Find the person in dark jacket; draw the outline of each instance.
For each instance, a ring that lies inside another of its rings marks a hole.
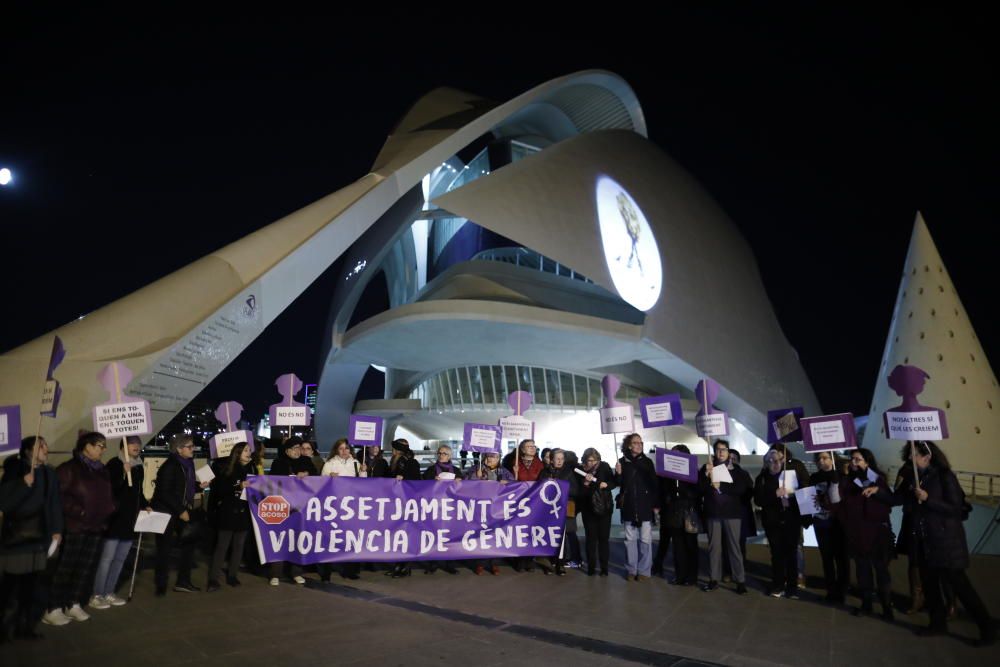
[[[134,527],[139,511],[149,509],[150,505],[143,493],[143,464],[140,454],[142,442],[138,436],[129,436],[124,443],[119,445],[120,454],[106,465],[116,509],[110,520],[109,527],[103,542],[94,582],[94,591],[89,605],[97,609],[125,605],[127,601],[115,595],[118,580],[135,537]],[[128,457],[128,464],[131,475],[131,487],[125,468],[126,446]]]
[[[891,603],[891,581],[889,571],[892,547],[892,534],[889,520],[893,498],[884,474],[878,468],[874,455],[870,450],[859,448],[851,452],[849,477],[841,480],[839,490],[841,501],[837,506],[838,517],[845,529],[849,553],[855,561],[857,581],[862,594],[862,604],[851,613],[855,615],[871,614],[873,607],[873,600],[876,583],[884,619],[893,620],[893,613]]]
[[[576,497],[579,492],[579,477],[567,463],[565,451],[556,447],[550,451],[550,464],[546,466],[539,478],[539,481],[550,479],[565,481],[568,486],[567,498],[571,499]],[[570,517],[568,510],[564,525],[563,538],[556,556],[550,561],[553,565],[554,571],[557,576],[565,576],[565,565],[570,547],[568,543],[570,539],[576,539],[575,530],[576,516]],[[542,566],[544,574],[549,574],[548,565],[543,558],[536,561]],[[572,531],[569,525],[572,524]]]
[[[490,481],[505,484],[513,480],[513,475],[500,464],[501,459],[499,452],[488,452],[480,455],[480,465],[471,467],[468,471],[467,479],[475,481]],[[482,575],[488,571],[494,575],[499,575],[500,571],[495,559],[477,560],[474,571],[476,575]]]
[[[596,448],[588,448],[583,452],[581,469],[585,474],[581,483],[580,500],[580,509],[584,523],[587,558],[587,575],[594,576],[599,560],[600,568],[600,576],[608,576],[610,532],[613,510],[607,502],[607,511],[599,510],[594,504],[594,495],[599,494],[610,495],[610,491],[616,486],[615,476],[610,466],[601,460],[601,456]]]
[[[743,594],[747,592],[742,558],[739,549],[739,539],[742,523],[742,507],[741,498],[753,483],[748,474],[739,466],[729,461],[729,443],[725,440],[716,440],[713,446],[714,455],[699,472],[699,489],[703,499],[705,519],[709,538],[710,581],[702,587],[706,592],[716,590],[722,573],[723,540],[727,543],[728,555],[733,578],[737,585],[737,593]],[[713,482],[713,469],[717,466],[727,467],[732,482]]]
[[[180,540],[185,525],[189,524],[194,506],[194,499],[197,491],[208,486],[208,482],[198,482],[195,475],[194,457],[194,441],[190,435],[175,434],[170,441],[170,454],[158,470],[151,506],[154,511],[170,514],[171,518],[165,532],[156,536],[156,560],[154,577],[157,597],[165,595],[168,581],[170,552],[176,543],[180,548],[181,554],[174,591],[187,593],[201,590],[192,584],[190,576],[193,563],[195,540]]]
[[[59,489],[59,481],[55,471],[47,465],[48,445],[43,438],[29,437],[21,441],[19,452],[4,461],[4,473],[0,485],[0,518],[2,525],[0,532],[0,645],[7,640],[9,626],[13,626],[13,637],[23,639],[36,639],[42,637],[35,629],[39,619],[32,607],[40,574],[46,569],[50,545],[61,543],[63,528],[63,515]],[[13,597],[14,607],[9,623],[1,622]],[[60,611],[61,625],[71,622]]]
[[[309,460],[316,472],[314,474],[318,475],[322,469],[324,464],[324,460],[320,454],[319,454],[315,443],[310,441],[303,441],[301,444],[302,454],[302,458]]]
[[[438,446],[436,453],[437,457],[435,462],[429,465],[422,475],[422,479],[442,481],[463,479],[462,471],[452,461],[452,450],[450,446],[442,444]],[[458,571],[455,567],[454,562],[450,560],[443,560],[439,561],[424,561],[424,573],[430,575],[439,567],[448,574],[457,575]]]
[[[228,549],[229,558],[226,582],[233,587],[241,586],[238,575],[246,537],[251,525],[248,503],[245,497],[245,490],[248,485],[247,477],[251,472],[251,453],[248,443],[243,442],[235,444],[228,457],[219,459],[213,464],[214,478],[211,482],[209,497],[209,513],[217,531],[217,540],[208,576],[207,593],[220,590],[219,576]]]
[[[840,475],[832,452],[820,452],[815,454],[815,459],[818,469],[810,478],[811,484],[817,488],[817,500],[823,511],[813,515],[813,524],[822,560],[826,590],[826,602],[834,604],[844,604],[850,579],[849,562],[846,540],[843,527],[833,509],[840,499],[839,492]]]
[[[292,476],[300,478],[318,475],[320,471],[316,470],[311,460],[302,455],[302,439],[297,436],[293,436],[286,439],[279,447],[279,455],[272,463],[268,472],[268,476]],[[303,569],[301,565],[277,561],[270,564],[270,586],[278,586],[284,569],[288,568],[288,575],[292,582],[298,585],[303,585],[307,582],[302,575]]]
[[[653,462],[644,454],[642,437],[634,432],[625,437],[622,444],[622,456],[615,466],[615,481],[620,489],[621,519],[625,530],[626,564],[626,578],[638,581],[649,578],[651,573],[652,551],[652,531],[653,509],[657,502],[658,483]]]
[[[57,468],[63,511],[65,532],[61,556],[52,580],[51,610],[64,609],[66,616],[79,621],[87,620],[90,616],[81,608],[88,603],[98,562],[102,536],[115,509],[108,472],[101,460],[107,444],[103,435],[91,432],[81,435],[76,444],[72,458]]]
[[[399,481],[416,481],[422,478],[419,464],[415,459],[407,440],[401,438],[391,442],[392,454],[388,467],[388,476]],[[409,563],[397,563],[385,574],[395,579],[411,575],[411,569]]]
[[[963,525],[965,496],[945,455],[935,443],[928,441],[914,441],[913,445],[919,483],[904,502],[909,504],[913,519],[911,550],[919,565],[930,615],[930,624],[919,631],[923,636],[947,633],[947,612],[941,593],[941,582],[946,581],[979,628],[980,634],[979,644],[983,646],[994,644],[997,638],[996,627],[986,607],[969,580],[965,571],[969,565],[969,554]]]
[[[748,539],[757,535],[757,528],[753,503],[754,493],[753,487],[749,486],[744,494],[740,499],[742,509],[740,539],[740,550],[745,572],[747,560],[747,554],[746,547]],[[741,465],[741,454],[735,450],[730,450],[730,459],[734,465]],[[724,572],[731,576],[728,565],[728,556],[723,559]]]
[[[669,582],[673,585],[691,586],[697,584],[698,556],[698,534],[702,522],[698,516],[700,495],[698,488],[695,484],[667,478],[660,478],[660,503],[661,541],[663,537],[662,527],[666,526],[667,541],[673,545],[674,576]],[[690,454],[688,446],[681,444],[673,446],[672,450]],[[663,547],[664,556],[667,549]]]
[[[377,445],[373,445],[367,447],[363,457],[363,464],[368,468],[368,478],[384,478],[389,476],[388,463],[383,456],[381,446]]]
[[[781,442],[777,442],[772,444],[770,448],[778,450],[784,458],[786,469],[790,469],[794,471],[798,480],[809,480],[810,475],[804,462],[795,458],[793,453],[785,443]],[[804,530],[800,530],[797,551],[797,564],[799,575],[799,587],[805,587],[805,577]],[[802,521],[803,528],[808,527],[811,523],[811,519],[807,514]],[[744,561],[745,559],[745,542],[744,544]]]
[[[792,485],[786,481],[789,476],[796,476],[795,489],[809,485],[808,479],[798,479],[794,470],[786,468],[784,458],[779,450],[771,449],[764,457],[764,465],[755,482],[754,498],[761,511],[761,518],[769,545],[771,556],[772,582],[769,594],[773,597],[785,597],[798,600],[798,574],[797,549],[801,524],[801,518]]]

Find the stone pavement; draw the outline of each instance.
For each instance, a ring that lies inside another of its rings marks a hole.
[[[292,665],[440,665],[474,660],[476,667],[511,665],[693,665],[711,663],[734,665],[997,665],[1000,648],[976,649],[967,640],[977,636],[973,623],[962,618],[952,624],[953,637],[918,639],[910,632],[915,625],[926,623],[926,615],[898,616],[893,625],[876,618],[853,618],[846,609],[826,606],[817,601],[822,593],[813,587],[798,601],[769,598],[762,594],[767,547],[750,545],[751,594],[739,597],[727,585],[713,593],[669,585],[663,578],[640,583],[624,581],[621,570],[622,544],[612,544],[612,577],[589,577],[576,570],[561,578],[502,568],[502,575],[477,577],[464,567],[458,575],[424,575],[419,567],[409,579],[393,580],[377,572],[363,572],[360,581],[348,582],[336,576],[333,584],[323,585],[310,573],[305,588],[286,583],[272,589],[265,579],[242,573],[243,587],[210,594],[169,593],[163,598],[153,597],[152,572],[141,570],[134,600],[125,607],[91,612],[92,620],[63,627],[39,626],[47,638],[37,642],[16,642],[0,647],[2,667],[49,665],[92,667],[205,663],[215,666]],[[975,557],[969,573],[994,615],[1000,613],[1000,561],[993,557]],[[895,590],[902,591],[906,583],[901,560],[894,563]],[[807,572],[819,574],[818,552],[807,549]],[[195,570],[195,583],[204,586],[205,568]]]

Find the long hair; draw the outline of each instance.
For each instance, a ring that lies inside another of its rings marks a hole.
[[[349,454],[353,454],[348,438],[341,438],[335,441],[327,458],[326,461],[329,461],[338,456],[338,451],[341,444],[345,444],[348,446],[348,450]]]
[[[871,450],[864,448],[857,448],[856,451],[862,455],[868,466],[884,479],[885,479],[888,484],[888,479],[884,472],[879,468],[874,454]]]
[[[585,462],[589,458],[594,458],[599,464],[602,460],[600,452],[595,448],[591,447],[585,449],[583,453],[581,458],[581,462]]]
[[[244,450],[248,447],[248,443],[245,442],[241,442],[234,445],[231,451],[226,469],[226,475],[231,477],[234,473],[237,465],[239,465],[240,459]]]
[[[930,441],[919,440],[913,442],[914,449],[922,456],[931,455],[930,466],[946,470],[951,470],[950,463],[945,454],[934,442]],[[908,441],[903,450],[903,460],[908,463],[910,460],[910,444]]]

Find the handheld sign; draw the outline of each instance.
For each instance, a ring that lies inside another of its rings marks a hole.
[[[654,458],[655,468],[657,475],[690,483],[697,483],[698,473],[697,456],[679,451],[668,450],[664,447],[656,447]]]
[[[370,446],[382,444],[383,419],[380,417],[375,417],[359,415],[351,415],[349,420],[348,438],[352,446]]]
[[[21,434],[20,413],[20,405],[12,405],[10,406],[0,406],[0,455],[10,452],[18,452],[20,447]]]
[[[462,446],[462,450],[483,453],[500,453],[501,449],[501,427],[497,426],[472,423],[465,423]]]
[[[94,407],[92,411],[94,430],[101,433],[108,439],[122,437],[144,435],[152,432],[152,421],[150,407],[148,401],[137,397],[128,396],[123,392],[134,375],[123,363],[115,361],[105,366],[97,377],[103,387],[109,394],[110,400]]]
[[[779,442],[796,442],[802,440],[801,420],[804,416],[804,411],[802,407],[797,406],[775,410],[769,410],[767,416],[767,444],[773,444]]]
[[[804,447],[806,453],[810,453],[857,448],[857,441],[853,415],[849,413],[839,413],[831,415],[814,417],[807,417],[801,420]]]
[[[705,377],[696,385],[695,395],[701,406],[696,416],[696,430],[698,435],[706,440],[712,437],[728,435],[728,415],[724,411],[716,410],[712,404],[717,400],[720,390],[719,383]]]
[[[62,342],[59,336],[55,336],[48,366],[46,378],[43,389],[41,415],[55,418],[57,415],[58,404],[61,397],[61,387],[58,381],[53,376],[55,369],[65,359],[66,352]]]
[[[601,430],[602,434],[630,433],[634,431],[633,409],[631,405],[617,401],[615,397],[621,385],[620,379],[613,375],[606,375],[602,380],[602,386],[604,405],[599,411],[601,422]]]
[[[303,383],[293,372],[279,376],[275,382],[278,393],[282,395],[283,400],[276,404],[272,404],[269,409],[269,422],[272,427],[308,426],[310,422],[310,412],[307,406],[294,400],[295,396],[303,389]]]
[[[639,402],[640,414],[644,428],[663,427],[684,424],[680,394],[671,394],[663,396],[640,398]]]
[[[253,433],[248,430],[238,430],[237,425],[243,411],[243,406],[235,401],[228,401],[220,404],[214,414],[217,420],[225,425],[226,431],[213,436],[209,441],[210,459],[228,457],[237,443],[246,442],[250,451],[254,452],[254,440]]]
[[[514,415],[507,416],[500,418],[498,424],[501,429],[501,439],[506,440],[512,440],[519,442],[525,439],[534,439],[534,421],[524,418],[523,413],[529,409],[532,403],[531,393],[524,391],[515,391],[508,396],[507,404],[515,411]]]
[[[926,379],[931,379],[926,372],[916,366],[897,365],[888,376],[888,385],[903,399],[900,405],[886,410],[883,414],[883,421],[886,435],[889,439],[906,440],[941,440],[949,437],[945,412],[937,408],[920,405],[917,395],[923,391]]]

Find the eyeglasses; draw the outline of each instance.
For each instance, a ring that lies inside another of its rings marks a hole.
[[[449,455],[452,453],[448,451],[440,451],[436,453],[438,456],[445,455]]]
[[[193,443],[186,443],[188,444],[181,445],[176,448],[178,449],[193,449],[194,445]]]
[[[102,450],[106,450],[108,448],[107,447],[106,443],[100,442],[96,443],[89,443],[93,446],[98,448]]]

